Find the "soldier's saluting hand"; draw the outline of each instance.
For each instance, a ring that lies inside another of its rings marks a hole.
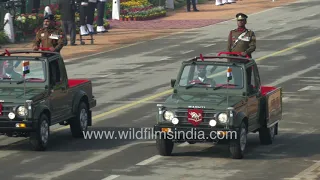
[[[242,57],[243,56],[247,56],[247,54],[250,58],[252,57],[252,53],[255,51],[256,47],[256,37],[254,32],[246,28],[245,25],[246,25],[248,16],[242,13],[238,13],[236,16],[238,28],[230,31],[228,41],[227,50],[230,52],[241,52]]]
[[[36,37],[33,43],[33,50],[38,50],[41,44],[43,48],[48,48],[50,51],[55,52],[60,52],[64,45],[63,40],[63,33],[61,29],[55,27],[54,24],[54,15],[50,14],[47,14],[44,18],[43,27],[36,33]]]

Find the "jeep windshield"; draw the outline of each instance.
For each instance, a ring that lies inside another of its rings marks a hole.
[[[27,72],[28,72],[25,76],[26,82],[44,82],[45,80],[45,61],[33,60],[29,58],[26,61],[22,60],[15,60],[7,58],[9,60],[3,59],[0,60],[0,83],[3,82],[20,82],[24,80],[23,75],[24,69],[26,73]]]
[[[223,88],[238,89],[243,89],[243,68],[239,66],[233,65],[232,66],[217,64],[193,64],[184,66],[179,82],[179,86],[187,89],[195,87],[206,88],[210,87],[214,90]],[[228,84],[227,72],[229,67],[231,71],[230,76]]]

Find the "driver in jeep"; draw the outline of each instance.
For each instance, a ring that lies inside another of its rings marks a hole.
[[[198,75],[196,79],[190,81],[189,83],[192,84],[196,84],[207,85],[209,87],[215,87],[216,83],[213,79],[209,78],[207,78],[207,72],[206,67],[198,67]]]
[[[14,66],[13,61],[7,61],[3,63],[3,68],[2,77],[5,78],[9,78],[17,80],[21,80],[23,77],[22,75],[14,71]]]

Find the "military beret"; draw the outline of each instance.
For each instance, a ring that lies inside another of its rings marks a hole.
[[[245,20],[249,17],[248,16],[242,13],[240,13],[236,14],[237,21],[238,20]]]
[[[47,14],[43,17],[45,18],[43,19],[54,20],[54,15],[52,14]]]

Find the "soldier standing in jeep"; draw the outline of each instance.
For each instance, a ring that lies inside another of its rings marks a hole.
[[[36,33],[36,37],[33,43],[33,50],[39,50],[40,46],[41,44],[42,46],[42,48],[46,48],[50,51],[55,52],[60,52],[64,45],[63,39],[64,39],[62,30],[54,26],[54,15],[50,14],[45,16],[43,24],[43,28],[42,28]],[[51,54],[44,54],[46,56]]]
[[[243,56],[247,56],[247,54],[250,58],[252,57],[252,53],[255,51],[256,47],[256,37],[254,32],[246,28],[245,25],[246,25],[248,16],[242,13],[238,13],[236,16],[237,20],[238,28],[230,31],[229,35],[227,48],[228,52],[241,52],[242,57]]]
[[[230,52],[240,52],[242,56],[246,57],[247,56],[251,58],[252,58],[252,54],[255,50],[256,48],[256,37],[254,32],[246,28],[245,25],[246,25],[248,16],[242,13],[238,13],[236,16],[237,20],[238,28],[231,31],[230,31],[228,40],[227,51]],[[251,83],[251,77],[252,71],[251,69],[247,69],[248,79],[249,86]]]

